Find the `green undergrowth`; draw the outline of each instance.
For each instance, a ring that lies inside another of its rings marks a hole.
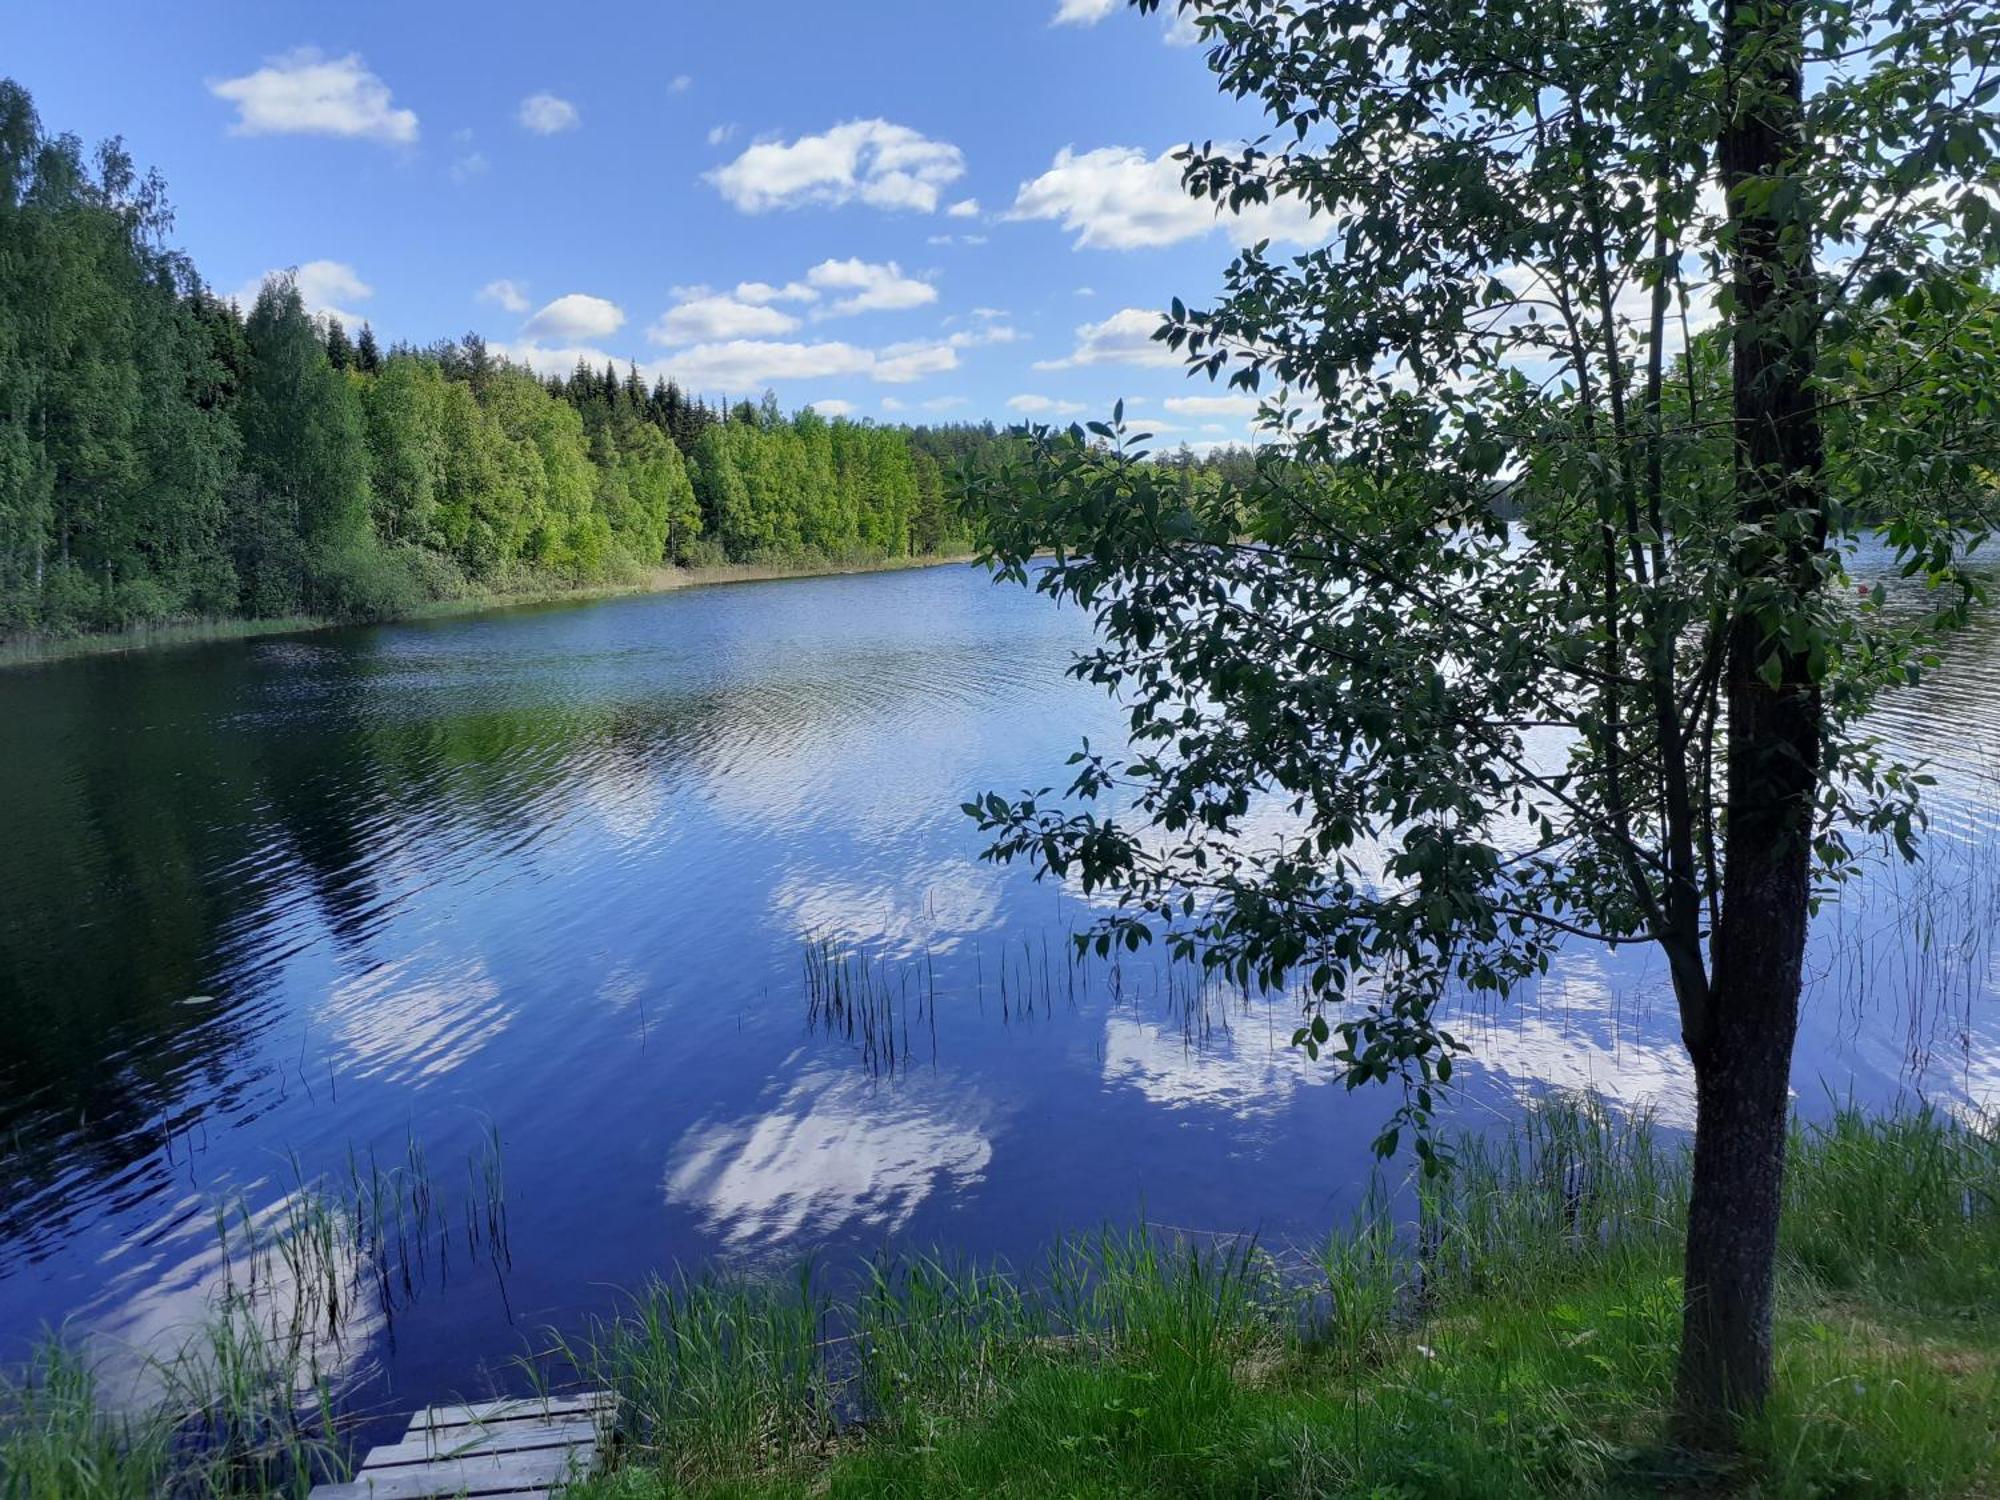
[[[1209,1496],[1532,1497],[1711,1493],[1795,1497],[1994,1495],[2000,1477],[2000,1150],[1992,1136],[1928,1112],[1874,1120],[1849,1110],[1795,1133],[1785,1229],[1776,1399],[1729,1465],[1678,1455],[1663,1442],[1679,1328],[1684,1152],[1645,1123],[1618,1123],[1594,1107],[1545,1109],[1508,1139],[1465,1145],[1455,1174],[1422,1190],[1416,1230],[1369,1214],[1308,1255],[1131,1232],[1073,1240],[1026,1275],[924,1258],[881,1266],[861,1293],[829,1299],[808,1280],[659,1283],[570,1351],[580,1374],[616,1385],[626,1397],[628,1439],[618,1469],[577,1494],[633,1500],[670,1496]]]
[[[527,573],[478,586],[457,580],[443,597],[398,597],[350,618],[302,615],[279,618],[204,617],[152,621],[121,629],[0,635],[0,668],[36,666],[76,659],[320,631],[345,625],[432,620],[535,604],[580,603],[605,598],[723,584],[900,571],[969,562],[970,552],[889,555],[876,548],[839,553],[777,553],[728,562],[717,553],[699,562],[626,571],[606,581],[579,583]]]
[[[672,1496],[1228,1496],[1511,1497],[1700,1494],[1787,1497],[2000,1495],[2000,1138],[1932,1111],[1872,1119],[1850,1109],[1794,1131],[1784,1230],[1776,1397],[1728,1465],[1676,1453],[1663,1442],[1679,1323],[1684,1147],[1650,1126],[1571,1101],[1539,1110],[1508,1135],[1461,1143],[1454,1173],[1361,1216],[1310,1251],[1129,1229],[1075,1238],[1018,1271],[937,1256],[884,1259],[862,1278],[713,1276],[648,1285],[624,1311],[537,1357],[536,1378],[613,1385],[624,1397],[613,1471],[568,1493],[594,1500],[659,1500]],[[0,1497],[300,1494],[314,1473],[340,1472],[339,1421],[293,1360],[258,1364],[263,1342],[223,1324],[181,1358],[166,1408],[144,1417],[111,1417],[88,1364],[55,1342],[0,1394]]]

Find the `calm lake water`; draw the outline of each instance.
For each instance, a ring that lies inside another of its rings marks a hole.
[[[958,567],[751,585],[63,664],[0,676],[0,1358],[16,1358],[45,1323],[144,1346],[194,1322],[223,1281],[213,1205],[276,1202],[298,1179],[400,1160],[419,1141],[452,1224],[480,1197],[479,1155],[499,1136],[511,1264],[465,1251],[359,1323],[340,1353],[384,1400],[519,1383],[507,1366],[547,1325],[573,1326],[654,1271],[939,1246],[1027,1259],[1060,1233],[1114,1219],[1305,1240],[1347,1215],[1365,1194],[1385,1094],[1348,1094],[1287,1046],[1291,1013],[1196,995],[1149,959],[1072,973],[1061,940],[1085,915],[1078,898],[977,860],[981,839],[957,806],[972,793],[1055,783],[1078,736],[1115,737],[1115,709],[1062,671],[1088,633],[1082,617]],[[1954,1104],[2000,1100],[2000,909],[1994,757],[2000,754],[2000,638],[1990,626],[1878,717],[1885,736],[1938,761],[1929,859],[1872,877],[1821,918],[1795,1082],[1808,1112],[1848,1094],[1876,1103],[1916,1092]],[[1540,991],[1480,1022],[1456,1108],[1475,1126],[1553,1081],[1687,1118],[1671,1001],[1651,960],[1578,951]],[[828,1028],[811,1016],[806,951],[820,937],[862,953],[896,1020]]]

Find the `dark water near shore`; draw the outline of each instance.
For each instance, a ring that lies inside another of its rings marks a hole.
[[[958,567],[919,572],[751,585],[63,664],[0,677],[0,1360],[17,1357],[46,1322],[144,1344],[195,1321],[220,1282],[211,1204],[225,1194],[270,1203],[304,1173],[346,1172],[350,1151],[399,1160],[414,1137],[455,1201],[469,1196],[465,1163],[497,1131],[504,1161],[511,1268],[465,1257],[387,1319],[363,1320],[342,1355],[410,1402],[499,1380],[541,1326],[571,1325],[656,1269],[937,1245],[1024,1258],[1062,1232],[1112,1218],[1288,1239],[1315,1236],[1360,1203],[1385,1095],[1347,1093],[1286,1047],[1291,1014],[1197,995],[1145,958],[1075,976],[1063,960],[1061,935],[1084,917],[1076,898],[977,861],[981,841],[957,805],[975,792],[1053,783],[1080,735],[1115,736],[1115,709],[1062,671],[1088,630],[1081,618]],[[1821,918],[1795,1082],[1809,1112],[1835,1096],[2000,1102],[1999,637],[1990,623],[1877,717],[1890,742],[1938,762],[1926,863],[1873,875]],[[1671,1003],[1649,958],[1580,951],[1538,993],[1471,1027],[1481,1045],[1457,1106],[1475,1124],[1550,1081],[1687,1116]],[[804,945],[818,934],[862,948],[898,1013],[874,1040],[809,1025]]]

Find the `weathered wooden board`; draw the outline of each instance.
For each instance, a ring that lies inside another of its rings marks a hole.
[[[313,1500],[437,1500],[441,1497],[492,1497],[517,1495],[524,1491],[542,1490],[589,1473],[595,1459],[595,1447],[546,1449],[362,1471],[350,1484],[315,1488]]]
[[[587,1392],[575,1394],[500,1400],[477,1403],[426,1408],[413,1417],[409,1428],[412,1434],[424,1429],[437,1429],[533,1418],[542,1420],[591,1417],[615,1408],[617,1398],[612,1392]]]
[[[434,1461],[443,1458],[462,1458],[518,1451],[573,1447],[595,1443],[600,1429],[589,1421],[552,1424],[539,1420],[502,1423],[495,1427],[468,1426],[445,1429],[421,1429],[397,1443],[370,1449],[362,1465],[363,1471]]]
[[[612,1392],[588,1392],[573,1395],[504,1400],[427,1408],[415,1414],[403,1439],[371,1449],[352,1483],[315,1487],[311,1500],[439,1500],[459,1496],[469,1500],[546,1500],[565,1483],[592,1473],[600,1444],[615,1423],[617,1399]]]

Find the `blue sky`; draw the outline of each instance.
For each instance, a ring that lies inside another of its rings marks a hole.
[[[271,268],[298,266],[308,302],[417,343],[474,329],[518,359],[565,369],[579,350],[675,375],[693,390],[736,398],[775,388],[781,401],[888,420],[1097,416],[1125,396],[1170,440],[1206,444],[1245,437],[1249,403],[1184,376],[1144,339],[1170,296],[1202,301],[1217,287],[1234,238],[1314,236],[1293,212],[1230,225],[1181,197],[1167,152],[1189,139],[1236,138],[1257,127],[1251,107],[1218,96],[1198,49],[1115,0],[746,0],[617,7],[187,1],[176,6],[10,0],[0,26],[0,64],[34,93],[46,126],[95,138],[122,132],[138,160],[163,171],[179,216],[175,236],[218,290],[250,289]]]

